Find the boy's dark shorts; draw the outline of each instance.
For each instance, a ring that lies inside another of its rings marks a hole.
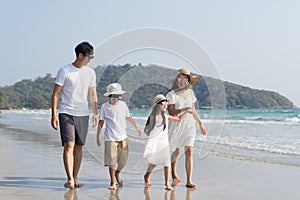
[[[75,144],[84,145],[86,140],[86,137],[88,132],[89,116],[73,116],[68,114],[62,113],[60,113],[59,116],[60,133],[61,135],[62,146],[64,146],[64,143],[69,142],[75,142]]]

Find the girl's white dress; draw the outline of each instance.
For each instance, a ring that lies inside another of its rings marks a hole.
[[[150,164],[157,165],[167,166],[170,167],[170,150],[169,146],[168,129],[168,117],[169,116],[165,115],[166,119],[166,126],[165,130],[163,130],[162,119],[156,119],[155,127],[151,131],[146,144],[145,149],[143,156],[144,157],[146,162]]]
[[[180,122],[169,122],[169,139],[170,149],[172,153],[176,148],[179,148],[187,146],[194,146],[194,144],[196,133],[195,121],[192,114],[188,113]],[[192,89],[188,89],[189,94],[184,98],[175,94],[173,90],[169,92],[166,96],[169,100],[169,104],[173,104],[175,105],[175,109],[179,109],[187,107],[191,107],[191,109],[193,105],[197,100]]]

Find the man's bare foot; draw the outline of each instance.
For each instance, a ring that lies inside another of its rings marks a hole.
[[[74,181],[68,180],[68,181],[64,183],[64,187],[66,188],[73,189],[75,188],[74,183]]]
[[[152,186],[152,185],[149,178],[150,174],[147,174],[147,172],[144,176],[145,186],[145,188],[148,188]]]
[[[80,188],[84,186],[85,185],[81,183],[76,180],[75,179],[74,184],[75,188]]]
[[[124,186],[123,185],[123,180],[121,179],[119,173],[120,175],[120,171],[118,170],[116,170],[115,173],[115,177],[117,182],[120,187]]]

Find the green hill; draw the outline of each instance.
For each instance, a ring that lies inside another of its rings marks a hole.
[[[150,108],[153,96],[159,93],[166,94],[171,86],[170,78],[176,76],[176,70],[154,65],[142,66],[141,64],[135,65],[126,64],[122,66],[108,65],[110,66],[99,66],[95,69],[97,76],[97,89],[99,100],[99,106],[108,99],[102,95],[105,93],[106,87],[109,83],[119,82],[127,93],[122,97],[128,104],[131,109]],[[197,108],[212,108],[212,102],[211,93],[208,89],[208,84],[217,85],[224,84],[226,95],[226,107],[230,109],[265,109],[288,108],[294,108],[293,103],[285,97],[275,92],[262,90],[253,89],[239,85],[227,82],[223,82],[212,78],[199,76],[199,81],[192,87],[198,100]],[[10,86],[0,87],[0,109],[7,109],[11,108],[18,109],[22,108],[39,109],[49,109],[54,82],[54,80],[49,73],[44,77],[39,77],[34,80],[25,79]],[[214,102],[213,106],[218,108],[223,107],[221,102]],[[215,95],[219,93],[217,91]]]

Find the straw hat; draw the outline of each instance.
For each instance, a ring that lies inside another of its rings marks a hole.
[[[164,95],[160,94],[159,94],[155,96],[152,101],[153,102],[153,106],[154,106],[160,102],[164,101],[168,101],[168,100]]]
[[[113,84],[109,84],[106,88],[106,94],[105,92],[104,96],[108,96],[112,94],[122,95],[123,94],[127,92],[125,91],[123,91],[121,85],[118,83],[111,83]]]
[[[198,80],[198,76],[193,76],[190,71],[191,70],[189,70],[185,68],[181,68],[180,70],[179,68],[177,75],[178,75],[179,74],[188,76],[190,79],[190,83],[188,84],[192,87]],[[174,84],[176,80],[176,78],[178,76],[174,77],[171,79]]]

